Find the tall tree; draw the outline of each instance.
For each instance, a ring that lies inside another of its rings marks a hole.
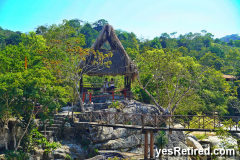
[[[37,33],[35,34],[43,35],[46,31],[47,33],[47,28],[48,30],[47,25],[44,26],[42,25],[37,27],[35,32]]]
[[[141,87],[149,96],[153,102],[158,108],[162,112],[165,114],[173,114],[180,103],[184,98],[188,97],[191,92],[199,86],[198,84],[203,77],[204,72],[202,66],[196,62],[195,62],[193,58],[189,57],[182,57],[180,52],[175,52],[174,53],[170,52],[166,53],[162,50],[151,50],[153,51],[148,51],[142,54],[138,57],[139,67],[140,73],[138,77],[139,83]],[[143,74],[149,75],[149,80],[144,82],[146,84],[142,84],[141,77]],[[154,92],[150,93],[147,89],[149,84],[154,84]],[[155,96],[151,95],[156,92]]]
[[[94,23],[93,24],[93,29],[94,29],[99,32],[100,32],[105,25],[108,24],[108,21],[104,19],[101,19],[99,20]]]

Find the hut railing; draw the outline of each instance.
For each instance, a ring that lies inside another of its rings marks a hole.
[[[86,92],[82,93],[82,100],[84,103],[85,99],[89,99],[89,102],[93,101],[92,100],[92,98],[97,97],[111,97],[113,101],[114,99],[115,101],[115,96],[124,96],[124,98],[130,98],[131,93],[126,90],[128,89],[123,89],[119,90],[115,90],[103,92],[99,91],[91,92]]]

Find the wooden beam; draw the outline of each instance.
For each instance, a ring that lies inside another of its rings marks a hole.
[[[124,76],[124,86],[125,90],[127,86],[126,77],[127,76]]]
[[[145,133],[144,136],[145,136],[144,141],[145,141],[144,148],[144,159],[147,159],[148,157],[148,133]]]
[[[153,154],[154,142],[154,135],[152,131],[150,134],[150,158],[153,158]]]

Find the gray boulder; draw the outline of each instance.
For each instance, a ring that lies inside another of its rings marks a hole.
[[[141,144],[141,139],[140,141],[141,137],[138,135],[132,135],[130,136],[125,138],[121,138],[113,140],[110,140],[104,143],[95,144],[93,148],[104,150],[119,150],[127,148],[132,148],[140,144]]]

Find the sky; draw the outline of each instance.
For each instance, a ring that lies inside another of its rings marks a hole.
[[[61,23],[64,18],[68,20],[77,18],[84,21],[94,22],[100,19],[105,19],[116,29],[120,29],[128,32],[132,32],[136,34],[138,38],[152,39],[155,37],[160,35],[165,32],[169,34],[173,32],[177,32],[176,36],[190,32],[194,33],[199,32],[204,29],[213,34],[215,38],[220,38],[228,35],[240,33],[240,0],[0,0],[0,26],[5,29],[24,32],[34,31],[37,26],[46,24],[48,25]]]

